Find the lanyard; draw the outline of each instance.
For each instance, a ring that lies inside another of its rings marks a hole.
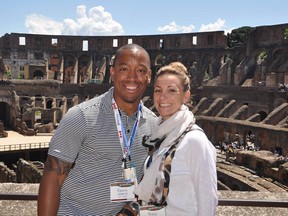
[[[115,120],[118,132],[119,139],[121,148],[122,148],[123,158],[122,160],[123,164],[122,163],[122,168],[127,169],[126,162],[127,155],[128,157],[131,162],[130,148],[134,139],[136,131],[137,130],[140,119],[140,112],[142,105],[141,101],[138,106],[136,119],[135,121],[131,135],[128,141],[127,142],[127,138],[124,126],[121,119],[118,107],[113,97],[112,99],[112,105],[115,117]]]

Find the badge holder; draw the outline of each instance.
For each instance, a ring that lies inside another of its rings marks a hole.
[[[139,212],[139,216],[152,216],[150,215],[157,216],[166,216],[166,214],[165,207],[163,206],[157,206],[150,205],[146,206],[140,206]]]
[[[134,192],[135,185],[134,182],[130,181],[132,182],[119,182],[111,183],[110,186],[110,201],[113,202],[125,202],[134,201],[135,197]]]
[[[135,197],[134,190],[137,183],[136,168],[134,167],[130,167],[132,168],[127,168],[123,170],[123,180],[118,182],[112,183],[110,185],[110,201],[113,202],[122,202],[135,201]]]

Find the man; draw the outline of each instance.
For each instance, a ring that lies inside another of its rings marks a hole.
[[[135,167],[138,180],[140,179],[143,162],[146,156],[146,150],[141,144],[143,135],[152,133],[156,120],[155,114],[145,107],[141,101],[144,92],[151,76],[150,61],[149,55],[142,47],[135,44],[129,44],[120,48],[116,53],[113,65],[110,70],[111,76],[114,86],[106,93],[71,108],[65,115],[51,140],[46,163],[39,189],[38,204],[38,216],[49,215],[115,215],[126,204],[122,202],[111,202],[110,193],[110,185],[123,177],[123,169],[131,164]]]

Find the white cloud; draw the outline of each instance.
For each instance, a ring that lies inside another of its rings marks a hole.
[[[192,32],[195,28],[195,26],[194,25],[184,26],[180,26],[176,24],[176,22],[172,21],[174,22],[169,23],[169,24],[162,27],[158,27],[157,31],[164,33],[187,33]]]
[[[206,25],[202,24],[200,30],[199,28],[199,32],[216,31],[224,31],[226,35],[228,33],[226,32],[230,32],[232,31],[232,27],[231,29],[227,29],[226,25],[225,24],[226,21],[224,19],[218,18],[218,19],[215,23],[211,23]]]
[[[53,35],[53,34],[57,35],[62,33],[63,28],[63,24],[55,21],[47,17],[40,15],[36,14],[32,14],[26,17],[25,25],[28,30],[28,33],[43,34],[49,34]]]
[[[55,21],[50,18],[40,15],[34,14],[27,16],[25,24],[28,29],[28,33],[43,34],[55,34],[59,35],[63,34],[76,35],[119,35],[124,33],[122,25],[114,20],[109,12],[105,11],[104,7],[100,6],[91,8],[87,13],[85,5],[79,5],[76,12],[77,16],[76,20],[69,18],[64,19],[63,22],[59,22]]]

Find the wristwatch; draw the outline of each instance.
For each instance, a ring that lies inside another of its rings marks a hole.
[[[132,202],[128,204],[119,212],[120,213],[116,215],[118,216],[137,216],[139,212],[139,204],[136,202]]]
[[[129,205],[132,210],[137,212],[138,214],[139,212],[139,204],[136,202],[132,202],[130,203],[129,204]]]

